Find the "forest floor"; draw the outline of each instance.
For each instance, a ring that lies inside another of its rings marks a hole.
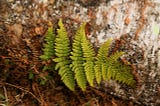
[[[159,27],[160,17],[159,7],[160,3],[158,1],[152,2],[148,0],[139,0],[141,1],[133,0],[72,0],[74,1],[60,0],[1,0],[0,5],[0,106],[144,106],[158,106],[160,103],[160,62],[160,43],[159,28],[154,33],[155,35],[152,40],[152,44],[148,39],[153,38],[146,35],[151,35],[151,31],[145,31],[153,28],[149,23],[153,23]],[[113,38],[117,40],[117,48],[125,50],[129,53],[126,56],[127,61],[135,65],[136,69],[136,73],[134,73],[138,84],[137,88],[133,89],[122,84],[109,83],[113,88],[108,87],[108,88],[103,85],[99,88],[87,87],[87,91],[83,92],[78,88],[76,88],[75,92],[70,91],[62,82],[57,72],[51,70],[45,71],[41,70],[44,64],[39,58],[42,53],[43,44],[46,31],[48,27],[48,22],[52,22],[53,26],[57,29],[57,23],[60,18],[62,18],[69,35],[71,36],[75,35],[75,31],[80,24],[84,22],[89,22],[87,31],[90,36],[91,41],[96,48],[108,38]],[[142,35],[148,36],[146,38]],[[140,41],[144,40],[143,43]]]

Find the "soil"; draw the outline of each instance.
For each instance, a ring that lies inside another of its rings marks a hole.
[[[0,5],[0,106],[159,106],[160,104],[160,36],[160,7],[160,2],[157,0],[86,0],[75,0],[71,1],[63,0],[1,0]],[[111,38],[115,40],[113,47],[117,50],[123,50],[127,54],[123,57],[124,61],[129,61],[134,67],[133,73],[137,82],[136,88],[132,88],[114,81],[104,82],[99,86],[93,88],[88,86],[86,91],[82,92],[78,86],[74,92],[70,91],[62,82],[57,72],[51,70],[43,71],[43,66],[50,63],[50,61],[45,62],[40,60],[39,56],[43,54],[42,50],[45,34],[48,27],[48,22],[52,22],[54,28],[58,28],[57,23],[61,17],[63,20],[69,36],[73,36],[77,28],[81,23],[86,22],[88,23],[88,32],[89,38],[95,47],[99,47],[106,39]],[[153,28],[152,24],[159,27],[153,32],[151,29]]]

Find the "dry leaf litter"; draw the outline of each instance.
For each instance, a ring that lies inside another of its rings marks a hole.
[[[114,81],[104,82],[100,88],[98,85],[97,89],[102,89],[114,96],[135,102],[139,106],[145,105],[146,106],[160,106],[160,1],[158,0],[94,0],[72,0],[74,1],[61,0],[1,0],[0,5],[2,6],[0,10],[0,31],[4,34],[5,32],[9,35],[10,43],[16,46],[17,49],[21,38],[25,43],[29,45],[26,41],[32,42],[31,36],[41,35],[45,32],[46,28],[45,26],[48,21],[54,22],[61,17],[65,17],[66,27],[68,24],[69,29],[73,27],[72,30],[76,29],[79,24],[83,22],[87,22],[90,24],[91,30],[89,37],[92,43],[97,47],[103,43],[107,38],[119,39],[123,41],[123,45],[120,45],[119,50],[125,51],[126,53],[122,58],[128,61],[133,64],[136,72],[138,85],[135,89],[128,87],[125,85],[117,83]],[[1,47],[0,50],[2,50],[4,44],[0,43]],[[11,30],[9,31],[4,30],[8,28]],[[22,47],[17,50],[21,51]],[[5,22],[5,26],[1,24]],[[35,30],[31,30],[31,28],[35,28]],[[33,31],[36,35],[32,34]],[[27,52],[30,52],[29,48]],[[29,30],[25,30],[28,28]]]

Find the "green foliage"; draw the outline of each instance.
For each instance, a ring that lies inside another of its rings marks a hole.
[[[114,54],[108,55],[109,49],[110,51],[110,47],[112,40],[110,39],[104,43],[100,48],[98,52],[98,54],[96,58],[97,61],[95,62],[96,66],[95,64],[95,70],[96,80],[98,84],[100,83],[102,79],[104,80],[108,80],[113,79],[123,83],[125,83],[129,85],[133,85],[135,82],[133,75],[130,73],[131,67],[123,64],[118,60],[124,53],[125,52],[115,52]]]
[[[81,42],[83,53],[83,57],[85,61],[84,65],[83,63],[84,66],[85,74],[88,82],[90,86],[94,86],[95,73],[94,72],[94,67],[95,63],[94,65],[95,57],[95,52],[92,45],[91,44],[87,38],[85,34],[83,34],[82,39],[82,44]],[[83,27],[83,31],[84,33],[84,29]]]
[[[58,72],[61,77],[61,79],[68,88],[73,91],[75,88],[74,74],[70,67],[71,62],[69,57],[70,55],[71,50],[70,46],[70,42],[68,37],[67,34],[66,30],[62,22],[62,19],[61,21],[60,19],[58,24],[60,28],[58,29],[57,30],[57,35],[55,41],[55,52],[56,58],[54,59],[53,60],[57,63],[55,67],[56,70],[60,69],[59,70],[59,72]]]
[[[85,36],[85,34],[84,30],[85,24],[82,24],[79,29],[78,29],[74,39],[73,41],[72,48],[72,53],[71,51],[72,56],[70,56],[72,60],[72,64],[71,67],[72,65],[72,70],[73,70],[75,74],[75,78],[79,87],[84,91],[86,88],[87,82],[84,69],[84,65],[83,65],[85,61],[83,57],[83,54],[82,41],[83,36]]]
[[[0,100],[5,100],[5,96],[4,95],[0,93]]]
[[[40,84],[41,85],[45,85],[48,80],[49,82],[49,80],[51,76],[49,75],[45,75],[43,76],[39,76],[38,80]]]
[[[55,51],[54,50],[55,36],[55,34],[53,32],[53,27],[49,27],[45,35],[45,42],[47,43],[43,44],[44,48],[42,49],[43,51],[43,55],[39,57],[43,60],[47,60],[51,59],[54,55]]]
[[[86,24],[85,23],[81,25],[77,31],[75,37],[73,41],[72,50],[71,54],[73,55],[71,56],[72,62],[72,69],[75,73],[75,78],[79,87],[84,91],[86,88],[87,82],[88,80],[89,85],[92,86],[93,86],[94,80],[94,63],[95,53],[93,48],[91,44],[87,38],[85,34],[85,26]]]
[[[53,28],[51,22],[49,22],[49,26],[50,26],[47,31],[45,35],[45,40],[44,38],[45,43],[43,45],[44,48],[42,49],[43,51],[43,55],[40,56],[40,59],[47,62],[47,61],[52,59],[55,55],[54,45],[55,43],[55,34],[53,30]],[[54,65],[53,61],[52,63],[47,64],[49,65],[44,65],[43,67],[43,71],[48,70],[53,70]]]
[[[112,79],[118,80],[116,81],[124,83],[131,86],[133,86],[135,83],[135,81],[132,74],[130,73],[131,67],[127,65],[122,64],[120,61],[116,61],[114,62],[110,65],[110,66],[107,71],[107,78],[109,79],[113,78]]]
[[[29,79],[34,79],[34,75],[32,71],[30,71],[29,74]]]
[[[94,77],[95,79],[94,67],[95,63],[94,65],[95,57],[95,52],[91,44],[86,38],[86,36],[84,36],[83,39],[82,47],[83,53],[83,57],[85,61],[84,65],[83,63],[84,67],[84,68],[87,80],[90,86],[94,86]]]
[[[100,83],[102,79],[102,75],[103,75],[103,79],[104,79],[106,75],[105,71],[108,66],[109,65],[105,62],[107,62],[106,58],[108,54],[110,45],[111,45],[112,40],[110,39],[108,40],[103,44],[101,46],[99,49],[96,59],[97,61],[95,63],[95,75],[97,83],[100,84]]]
[[[109,39],[103,44],[100,47],[97,54],[96,54],[92,45],[85,34],[85,29],[86,23],[82,24],[78,29],[74,37],[73,42],[74,43],[70,43],[69,37],[67,36],[67,32],[63,24],[61,18],[58,23],[59,27],[59,29],[57,29],[57,36],[55,37],[51,36],[50,34],[54,35],[51,30],[51,29],[48,30],[48,34],[45,39],[46,43],[44,46],[45,48],[43,49],[44,53],[45,54],[41,56],[42,59],[47,60],[54,56],[56,57],[52,60],[56,63],[55,68],[55,70],[58,70],[58,72],[61,77],[61,79],[68,88],[73,91],[75,90],[75,82],[76,82],[78,86],[83,90],[81,91],[85,91],[87,86],[87,82],[90,86],[94,86],[95,80],[99,85],[102,80],[108,80],[113,79],[119,82],[121,82],[129,85],[133,85],[135,82],[133,75],[130,72],[132,67],[125,65],[119,61],[119,58],[125,53],[123,52],[116,52],[109,55],[110,47],[112,41],[113,40]]]

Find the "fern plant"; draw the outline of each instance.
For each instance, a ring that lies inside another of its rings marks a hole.
[[[53,61],[57,63],[55,67],[56,70],[58,70],[58,72],[61,77],[61,79],[64,83],[70,90],[74,91],[75,87],[74,73],[73,72],[70,67],[71,61],[69,57],[70,55],[71,50],[69,38],[68,38],[66,30],[63,24],[61,18],[58,23],[58,24],[60,28],[58,29],[57,30],[57,35],[55,41],[55,52],[56,58],[52,60],[55,60]]]
[[[41,59],[47,60],[52,58],[55,54],[56,57],[52,60],[56,63],[55,65],[55,69],[59,71],[58,72],[61,77],[61,79],[68,88],[73,91],[75,90],[75,82],[76,82],[78,86],[83,90],[81,91],[85,91],[87,86],[87,82],[90,86],[94,86],[94,82],[97,82],[99,85],[102,80],[108,80],[113,79],[120,82],[130,85],[133,85],[135,82],[134,77],[130,72],[132,67],[125,65],[119,61],[119,58],[125,53],[123,52],[116,52],[109,55],[110,48],[112,41],[111,39],[108,40],[103,44],[100,47],[97,54],[96,54],[92,45],[87,38],[85,34],[85,29],[86,23],[83,23],[78,29],[74,37],[73,42],[72,44],[71,41],[70,41],[63,23],[61,18],[58,23],[59,27],[59,29],[57,29],[57,34],[55,38],[55,36],[52,28],[49,28],[47,32],[46,39],[45,37],[46,44],[44,44],[44,55],[41,56]]]

